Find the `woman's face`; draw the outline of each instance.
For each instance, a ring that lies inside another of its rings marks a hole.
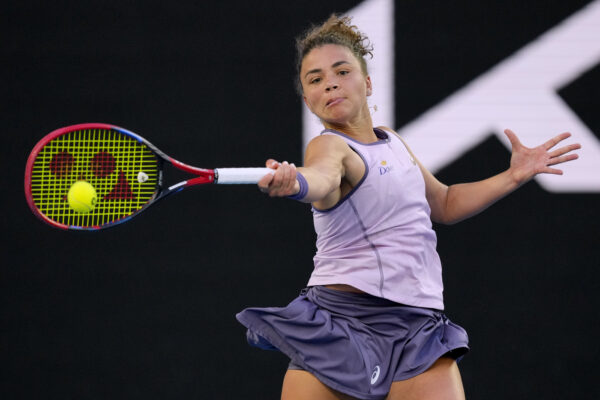
[[[301,67],[300,75],[303,91],[303,98],[309,109],[321,119],[325,124],[344,125],[351,123],[364,116],[369,115],[366,97],[370,95],[372,89],[370,77],[364,75],[359,62],[350,50],[344,46],[331,44],[312,49],[304,58]]]

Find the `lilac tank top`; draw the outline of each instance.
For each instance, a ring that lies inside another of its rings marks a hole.
[[[396,135],[375,128],[378,142],[367,144],[356,141],[343,133],[332,130],[325,130],[320,134],[339,135],[365,162],[365,175],[355,188],[330,209],[324,210],[313,209],[314,224],[317,235],[317,250],[314,260],[314,269],[307,286],[334,284],[345,284],[353,286],[369,294],[407,305],[443,310],[443,286],[440,260],[436,250],[437,239],[430,218],[430,208],[425,196],[425,183],[421,171],[403,143]]]

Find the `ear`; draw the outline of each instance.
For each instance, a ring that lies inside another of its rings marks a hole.
[[[366,94],[367,96],[371,96],[372,94],[372,83],[369,75],[368,77],[367,75],[366,80]]]

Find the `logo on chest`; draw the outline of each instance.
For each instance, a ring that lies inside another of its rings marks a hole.
[[[384,175],[390,172],[394,169],[392,165],[388,165],[387,161],[386,160],[382,160],[384,161],[381,161],[379,167],[378,167],[380,175]]]

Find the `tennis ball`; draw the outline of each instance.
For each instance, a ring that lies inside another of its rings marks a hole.
[[[96,204],[97,197],[95,189],[92,185],[85,181],[77,181],[70,187],[67,197],[68,203],[73,210],[80,213],[87,213],[93,210]]]

